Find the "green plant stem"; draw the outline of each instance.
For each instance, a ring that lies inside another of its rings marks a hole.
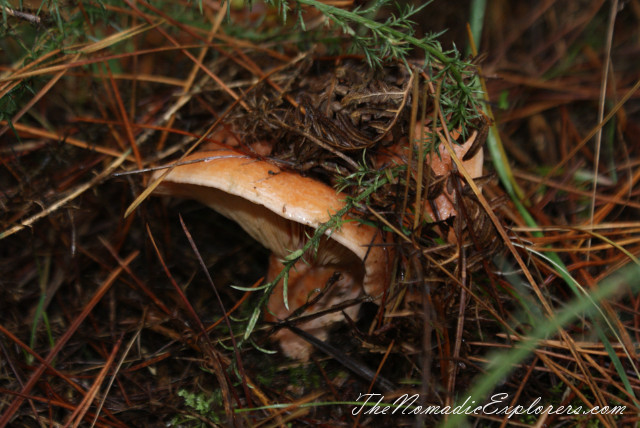
[[[459,87],[463,91],[466,96],[472,98],[471,89],[464,82],[463,77],[458,67],[452,66],[455,63],[460,60],[456,57],[451,57],[437,47],[431,45],[409,34],[404,33],[390,26],[383,22],[378,22],[360,14],[323,3],[317,0],[296,0],[297,3],[315,8],[321,12],[335,23],[344,27],[346,22],[352,22],[365,27],[374,33],[374,35],[381,35],[389,41],[391,45],[397,46],[407,43],[419,48],[423,50],[436,59],[449,71]]]
[[[487,2],[486,0],[471,0],[470,12],[469,25],[471,29],[471,34],[476,44],[480,45],[482,32],[486,10]],[[468,55],[472,54],[472,50],[471,46],[468,46],[466,52],[467,56]]]
[[[333,16],[352,21],[357,24],[363,25],[375,33],[386,33],[393,36],[393,43],[399,44],[407,42],[426,51],[431,55],[435,57],[444,65],[448,65],[455,60],[447,56],[444,52],[425,43],[419,39],[388,26],[385,23],[377,22],[364,16],[314,0],[297,0],[299,3],[316,8],[324,14],[328,16]],[[451,69],[457,81],[462,81],[461,75],[457,69]]]

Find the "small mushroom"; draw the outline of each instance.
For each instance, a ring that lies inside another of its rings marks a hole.
[[[428,154],[426,162],[430,165],[436,176],[444,176],[450,172],[453,168],[453,161],[448,150],[441,144],[437,154],[433,152]],[[435,205],[437,208],[439,220],[444,220],[457,214],[453,201],[451,193],[445,191],[435,199]],[[470,177],[475,179],[482,176],[483,162],[483,149],[481,148],[472,158],[462,162],[463,167],[466,169]],[[479,132],[474,132],[467,140],[461,144],[453,144],[452,147],[457,157],[462,160],[479,136]],[[458,138],[457,133],[454,133],[453,138]],[[428,132],[427,128],[424,132]]]
[[[439,144],[437,153],[432,150],[425,156],[425,164],[431,168],[436,178],[445,177],[453,168],[453,161],[450,154],[443,144]],[[434,199],[434,203],[437,213],[433,211],[428,203],[424,203],[424,214],[436,220],[445,220],[457,214],[454,201],[454,196],[446,190]],[[406,142],[391,146],[388,151],[377,158],[377,167],[384,168],[396,163],[401,164],[407,164],[409,157],[409,152],[412,148]],[[461,162],[471,178],[482,177],[483,159],[483,151],[481,147],[472,158]],[[453,149],[457,157],[462,160],[474,144],[480,133],[476,130],[463,144],[453,144]],[[428,125],[417,124],[415,130],[416,137],[422,132],[427,136],[432,132]],[[452,132],[452,138],[456,139],[461,136],[456,132]],[[454,238],[450,236],[450,240]]]
[[[344,198],[333,189],[323,183],[280,168],[269,162],[253,158],[228,147],[216,146],[189,156],[167,174],[155,193],[195,199],[236,222],[251,236],[272,252],[267,280],[274,278],[282,269],[281,259],[304,246],[314,230],[345,206]],[[322,290],[336,272],[340,275],[316,303],[307,309],[307,313],[317,312],[361,295],[365,293],[376,298],[382,295],[388,275],[389,255],[378,230],[345,217],[345,221],[338,229],[327,231],[327,236],[322,239],[316,255],[308,254],[290,270],[288,285],[289,311],[284,304],[281,280],[268,301],[267,318],[273,320],[284,319],[298,308],[316,297],[315,289]],[[285,328],[275,334],[287,356],[299,359],[307,359],[311,349],[309,344]],[[297,326],[322,340],[326,338],[328,324],[344,319],[343,311],[336,311]],[[358,305],[344,309],[352,318],[357,314]],[[159,171],[153,177],[158,178],[163,172]]]

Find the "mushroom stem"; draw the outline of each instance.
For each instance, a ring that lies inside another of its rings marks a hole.
[[[287,291],[289,309],[285,308],[283,294],[283,280],[279,281],[271,294],[268,304],[265,319],[272,322],[281,321],[295,314],[307,316],[336,306],[346,301],[354,299],[362,295],[362,285],[363,269],[356,264],[349,266],[319,266],[300,261],[288,272]],[[360,305],[352,305],[306,321],[296,326],[321,340],[325,340],[327,336],[327,326],[344,318],[343,311],[351,318],[355,318]],[[273,337],[278,340],[286,355],[307,361],[309,357],[311,348],[307,341],[285,328],[278,331]],[[267,281],[273,280],[285,267],[276,256],[271,255],[267,277]],[[299,314],[302,307],[306,307],[304,313]]]

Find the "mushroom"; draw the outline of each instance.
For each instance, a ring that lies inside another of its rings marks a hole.
[[[253,158],[228,147],[214,146],[207,150],[188,156],[168,173],[154,193],[195,199],[236,222],[251,236],[272,252],[267,280],[274,278],[284,266],[279,262],[292,252],[302,248],[313,231],[345,206],[344,197],[325,184],[293,172],[283,170],[269,162]],[[288,289],[289,310],[285,307],[282,292],[282,281],[277,285],[267,305],[267,318],[271,320],[283,319],[313,298],[313,290],[322,289],[336,271],[340,273],[339,278],[321,298],[307,309],[307,313],[316,312],[365,294],[378,298],[382,295],[388,275],[389,255],[376,228],[362,224],[347,216],[339,228],[327,231],[321,242],[316,255],[308,254],[289,272]],[[310,354],[311,346],[286,328],[275,333],[285,354],[290,357],[305,360]],[[345,318],[342,311],[335,311],[297,326],[323,340],[327,337],[327,325]],[[351,318],[357,314],[358,304],[344,310]],[[158,179],[163,171],[157,171],[153,178]]]
[[[267,275],[267,282],[276,277],[284,267],[281,260],[304,246],[312,232],[345,206],[344,198],[327,185],[294,172],[282,170],[272,163],[249,156],[228,146],[212,145],[208,149],[189,156],[167,174],[155,193],[195,199],[236,222],[251,236],[272,252]],[[297,309],[313,300],[313,304],[306,309],[306,313],[318,312],[350,299],[366,294],[378,300],[382,295],[389,276],[391,257],[378,229],[359,223],[347,215],[340,228],[327,231],[315,255],[305,254],[303,260],[297,263],[289,273],[288,286],[288,310],[284,303],[282,280],[277,284],[268,301],[266,319],[273,321],[285,319]],[[287,329],[282,329],[275,334],[286,356],[303,360],[309,359],[311,347],[308,343]],[[322,340],[326,339],[329,324],[345,319],[343,311],[334,311],[297,326]],[[446,175],[451,169],[451,159],[447,151],[441,147],[440,155],[428,154],[426,161],[437,176]],[[445,191],[435,200],[436,218],[443,220],[456,214],[451,195]],[[405,145],[390,148],[391,153],[378,159],[378,166],[388,165],[390,161],[403,161],[409,148]],[[473,178],[481,176],[483,156],[481,149],[473,158],[462,163]],[[461,159],[473,143],[473,136],[466,143],[453,147]],[[343,309],[352,319],[357,313],[359,304]],[[332,286],[316,301],[314,294],[333,281]],[[431,208],[425,203],[424,214],[434,216]],[[153,179],[158,179],[163,172],[156,172]],[[256,151],[264,153],[264,148],[261,144]],[[337,280],[333,277],[336,272],[340,274]]]
[[[445,220],[457,214],[452,194],[445,189],[434,201],[436,212],[432,210],[431,206],[425,201],[423,209],[424,216],[429,216],[431,220]],[[436,178],[445,177],[453,168],[453,162],[449,151],[440,143],[437,153],[432,150],[427,153],[425,159],[425,164],[431,168]],[[390,147],[386,153],[378,156],[376,167],[385,168],[395,163],[406,164],[409,158],[409,151],[414,149],[405,142],[401,142]],[[483,151],[481,147],[474,156],[467,160],[463,160],[462,164],[472,178],[482,177],[483,159]],[[480,133],[475,130],[463,144],[453,144],[453,150],[458,158],[462,160],[475,143]],[[428,124],[416,124],[415,135],[418,136],[424,129],[424,135],[430,135],[431,131]],[[459,132],[452,132],[452,139],[460,138]],[[451,241],[456,237],[451,235],[447,238]]]

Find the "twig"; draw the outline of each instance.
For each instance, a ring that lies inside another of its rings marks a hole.
[[[86,191],[92,188],[108,177],[126,160],[132,150],[128,149],[116,159],[104,170],[99,174],[88,182],[79,186],[68,195],[46,208],[41,212],[0,233],[0,240],[1,240],[20,231],[25,228],[30,226],[37,221],[51,214]]]

